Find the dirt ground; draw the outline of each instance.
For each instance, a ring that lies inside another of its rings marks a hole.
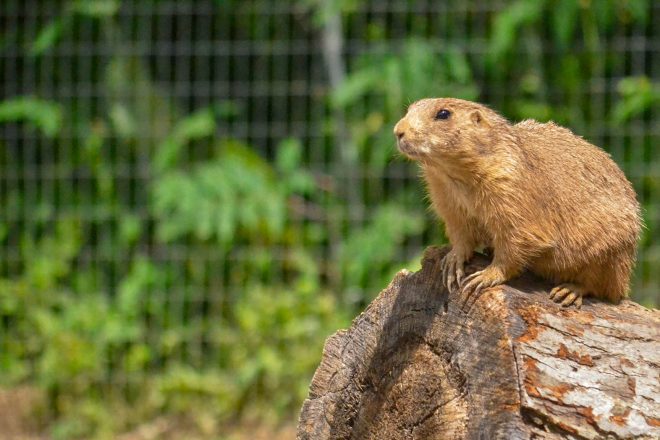
[[[223,434],[203,435],[198,432],[188,430],[184,427],[174,422],[163,419],[150,424],[142,426],[132,432],[123,434],[117,437],[117,440],[295,440],[296,427],[292,424],[276,427],[269,426],[244,424],[234,427]]]
[[[0,440],[42,440],[46,438],[40,435],[39,436],[40,426],[38,415],[41,409],[43,409],[45,401],[44,395],[34,388],[25,386],[8,389],[0,389]]]
[[[162,417],[142,425],[131,431],[117,436],[115,440],[291,440],[295,439],[296,426],[292,422],[281,426],[268,426],[264,424],[255,424],[243,423],[224,430],[222,434],[215,433],[206,435],[200,434],[199,430],[187,423],[176,418]],[[0,389],[0,440],[50,440],[49,436],[43,434],[44,428],[44,421],[40,414],[44,414],[45,404],[45,396],[35,388],[25,386],[8,389]]]

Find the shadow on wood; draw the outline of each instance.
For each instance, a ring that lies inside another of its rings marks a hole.
[[[537,439],[660,438],[660,314],[626,300],[617,306],[587,299],[581,310],[562,308],[548,299],[549,285],[526,275],[507,285],[489,289],[470,302],[459,293],[449,294],[441,284],[440,261],[447,250],[428,248],[419,273],[400,272],[390,284],[353,323],[350,329],[340,331],[328,339],[300,416],[297,439]],[[485,266],[489,261],[479,256],[467,267],[469,272]]]

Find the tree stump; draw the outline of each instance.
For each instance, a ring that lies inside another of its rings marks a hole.
[[[440,262],[447,250],[431,247],[425,253],[422,269],[415,273],[402,271],[354,322],[349,330],[341,330],[327,340],[322,358],[301,411],[297,439],[623,439],[660,439],[660,313],[626,300],[617,305],[586,299],[581,309],[563,308],[547,298],[552,286],[527,274],[511,283],[486,290],[477,298],[465,298],[459,293],[449,294],[441,283]],[[485,267],[489,260],[479,255],[468,267],[469,272]]]

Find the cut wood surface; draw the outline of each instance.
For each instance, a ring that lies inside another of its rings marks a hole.
[[[468,299],[458,292],[449,294],[441,284],[440,263],[446,249],[428,248],[420,272],[402,271],[354,322],[349,330],[341,330],[327,340],[322,357],[301,412],[297,435],[298,439],[604,439],[660,439],[660,313],[626,300],[618,305],[587,299],[581,309],[563,308],[547,298],[551,285],[527,275]],[[483,267],[489,262],[480,255],[468,266],[468,273]]]

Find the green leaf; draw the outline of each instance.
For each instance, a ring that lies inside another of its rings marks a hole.
[[[620,13],[620,8],[622,1],[616,0],[602,0],[600,1],[580,2],[586,16],[590,20],[595,21],[596,27],[603,30],[611,28]],[[587,30],[582,29],[586,34]]]
[[[558,44],[562,49],[566,49],[570,44],[574,36],[580,11],[580,5],[578,0],[557,0],[552,9],[552,18],[553,26],[552,28],[555,34],[555,38]]]
[[[55,233],[44,237],[37,241],[25,234],[21,247],[22,256],[26,263],[25,278],[34,286],[44,289],[53,288],[58,280],[71,273],[73,259],[77,256],[82,245],[82,233],[79,221],[73,218],[59,220],[56,224]]]
[[[641,77],[635,77],[625,78],[620,81],[617,86],[618,91],[622,98],[616,105],[613,110],[613,119],[615,123],[621,123],[640,115],[654,106],[660,104],[660,84],[651,82],[649,78],[643,76]]]
[[[628,11],[634,20],[640,22],[644,27],[648,21],[649,15],[654,14],[650,10],[649,0],[628,0],[624,3]]]
[[[464,54],[453,47],[447,50],[444,55],[446,57],[445,62],[447,65],[450,77],[454,80],[462,84],[468,83],[472,81],[472,71],[468,62]]]
[[[277,150],[275,164],[278,171],[285,173],[290,173],[297,169],[300,165],[302,153],[302,145],[298,139],[288,138],[279,143]]]
[[[128,244],[132,244],[136,242],[140,236],[142,231],[142,227],[140,219],[137,215],[130,213],[126,213],[121,216],[119,224],[119,240],[123,243]]]
[[[71,9],[74,12],[83,15],[95,18],[103,18],[113,16],[117,13],[120,7],[120,0],[77,0],[72,4]]]
[[[59,133],[62,123],[62,110],[60,105],[53,102],[27,96],[23,97],[17,97],[0,102],[0,123],[5,122],[15,122],[24,121],[29,123],[39,129],[48,137],[54,137]]]
[[[66,26],[70,22],[64,17],[59,17],[52,21],[41,30],[29,48],[29,54],[33,56],[38,56],[43,54],[58,42]]]
[[[159,281],[163,279],[163,276],[155,265],[143,256],[140,256],[132,261],[129,273],[122,280],[118,288],[118,293],[116,303],[118,311],[123,315],[129,317],[134,316],[140,305],[141,300],[147,291],[156,287]]]
[[[222,100],[213,106],[214,111],[218,116],[219,118],[228,119],[234,118],[240,114],[240,109],[238,105],[234,101],[228,100]]]
[[[175,165],[184,146],[188,142],[210,136],[215,133],[216,123],[214,114],[211,108],[205,108],[194,113],[188,116],[176,124],[171,133],[160,145],[154,162],[155,170],[161,172]]]
[[[123,139],[128,139],[135,135],[137,131],[136,122],[135,118],[125,104],[117,102],[111,105],[109,112],[109,118],[116,133]]]
[[[491,63],[495,64],[501,61],[509,52],[513,50],[518,40],[518,36],[522,28],[538,20],[545,5],[545,1],[541,0],[518,0],[497,15],[494,22],[492,31],[488,58]]]
[[[376,85],[382,77],[377,69],[366,69],[357,72],[348,77],[331,95],[331,99],[333,104],[338,107],[343,107],[353,103]]]
[[[332,18],[343,13],[348,13],[356,9],[360,3],[360,0],[300,0],[299,2],[313,11],[313,22],[316,26],[321,27],[325,25]]]

